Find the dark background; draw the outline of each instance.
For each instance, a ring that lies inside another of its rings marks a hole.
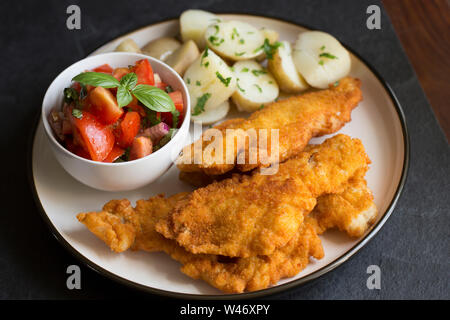
[[[0,236],[0,299],[159,298],[132,290],[107,279],[84,266],[70,254],[55,240],[42,220],[34,203],[27,176],[28,149],[31,131],[38,116],[43,95],[51,81],[66,67],[85,56],[109,40],[143,26],[177,16],[187,8],[200,8],[215,12],[236,12],[266,15],[308,25],[331,33],[352,48],[373,65],[393,88],[405,112],[411,141],[411,162],[409,175],[404,191],[393,214],[376,237],[356,255],[336,270],[306,285],[272,297],[282,299],[449,299],[449,241],[450,237],[449,218],[449,147],[397,38],[380,1],[272,1],[229,0],[153,1],[1,1],[0,6],[2,17],[0,25],[1,54],[0,103],[2,109],[0,142],[2,150]],[[82,268],[82,290],[69,291],[66,287],[66,267],[76,263]],[[366,7],[371,4],[378,4],[382,9],[382,29],[370,31],[366,27]],[[82,27],[80,31],[69,31],[66,27],[66,7],[75,3],[81,7]],[[368,290],[366,286],[366,267],[372,264],[380,265],[382,290]]]

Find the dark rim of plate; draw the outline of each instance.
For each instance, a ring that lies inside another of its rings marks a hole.
[[[56,239],[70,252],[78,259],[93,270],[119,283],[135,289],[150,293],[173,298],[188,299],[211,299],[215,300],[230,299],[252,299],[279,293],[307,283],[320,277],[339,266],[350,258],[373,238],[391,215],[402,192],[406,182],[410,159],[410,140],[404,113],[391,87],[369,63],[352,49],[343,43],[344,46],[355,56],[365,64],[383,86],[388,93],[394,105],[401,124],[403,136],[404,150],[404,158],[402,172],[395,194],[386,211],[378,222],[371,227],[370,231],[365,237],[360,239],[354,246],[338,258],[321,268],[301,278],[278,285],[257,291],[237,294],[226,294],[210,295],[179,293],[150,287],[139,284],[116,275],[101,267],[78,252],[57,230],[47,215],[38,196],[33,176],[32,163],[33,148],[34,140],[40,117],[40,111],[38,114],[30,134],[28,145],[27,166],[28,179],[30,184],[35,202],[43,219]],[[305,29],[314,30],[318,30],[309,26],[280,18],[262,15],[258,15],[230,12],[216,13],[223,16],[228,14],[237,15],[259,17],[275,20],[279,22],[291,24]],[[168,19],[139,28],[120,37],[123,38],[142,29],[171,21],[178,20],[178,17]]]

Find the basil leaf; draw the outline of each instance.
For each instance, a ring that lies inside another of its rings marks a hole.
[[[112,76],[104,73],[92,72],[85,72],[76,76],[71,80],[76,81],[82,83],[80,84],[95,86],[97,87],[110,88],[118,87],[120,85],[118,80]]]
[[[72,114],[75,118],[80,119],[82,119],[83,114],[81,113],[83,112],[78,109],[74,108],[73,110],[72,108]]]
[[[144,105],[148,108],[155,111],[160,112],[175,112],[175,106],[172,100],[168,94],[164,91],[158,88],[149,85],[139,84],[132,91],[133,95]]]
[[[69,104],[72,102],[77,101],[79,96],[78,97],[78,92],[73,88],[65,88],[63,92],[64,92],[64,101]]]
[[[137,82],[137,76],[136,74],[132,72],[133,73],[129,73],[122,77],[121,81],[120,79],[120,84],[126,88],[126,89],[131,90],[136,86]]]
[[[121,108],[128,105],[132,100],[132,96],[128,89],[125,86],[121,85],[118,88],[116,98],[117,98],[118,106]]]

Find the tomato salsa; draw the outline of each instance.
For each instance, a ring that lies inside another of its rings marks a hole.
[[[148,59],[143,59],[127,67],[113,68],[107,64],[99,66],[91,71],[86,71],[74,77],[71,86],[64,89],[64,100],[62,108],[56,108],[50,112],[48,119],[56,137],[65,148],[79,156],[90,160],[104,162],[119,162],[135,160],[144,157],[161,148],[170,141],[183,121],[184,115],[183,97],[181,91],[174,91],[170,85],[163,82],[159,75],[153,71]]]

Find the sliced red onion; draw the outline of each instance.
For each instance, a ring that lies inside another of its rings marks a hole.
[[[162,122],[160,122],[160,123],[144,130],[142,135],[145,136],[149,137],[152,141],[154,145],[158,144],[159,141],[168,133],[169,133],[170,128],[166,123]]]

